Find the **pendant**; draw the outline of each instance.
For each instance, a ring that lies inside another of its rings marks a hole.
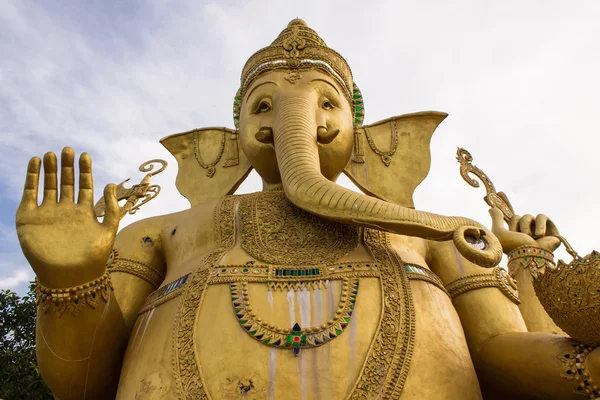
[[[302,334],[301,329],[298,323],[295,323],[292,329],[292,333],[287,336],[286,341],[288,345],[292,347],[293,352],[295,356],[298,356],[300,352],[301,346],[306,343],[306,335]]]
[[[214,175],[216,171],[215,167],[209,167],[208,169],[207,167],[205,174],[210,178],[212,178]]]
[[[381,158],[381,160],[386,167],[390,167],[389,166],[392,160],[391,156],[387,155],[383,155],[379,158]]]

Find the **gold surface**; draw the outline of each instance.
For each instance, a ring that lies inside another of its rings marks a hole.
[[[545,216],[537,217],[535,230],[531,229],[532,216],[514,217],[506,230],[502,213],[492,208],[493,232],[474,221],[412,209],[412,193],[429,169],[429,139],[446,114],[431,112],[403,115],[361,128],[363,104],[346,62],[300,20],[294,20],[271,46],[253,55],[246,65],[234,107],[236,131],[223,128],[205,128],[167,137],[161,141],[179,162],[177,186],[193,207],[176,213],[141,220],[116,233],[121,214],[114,184],[104,191],[105,215],[101,224],[94,214],[90,155],[84,154],[80,158],[79,200],[74,202],[74,151],[66,147],[61,157],[62,173],[59,199],[56,156],[49,152],[44,158],[44,201],[36,204],[41,160],[33,157],[28,167],[24,193],[16,218],[20,244],[41,285],[36,339],[40,372],[57,399],[296,399],[479,399],[483,398],[558,399],[580,398],[572,383],[564,377],[570,367],[562,359],[573,351],[575,342],[565,336],[528,332],[510,280],[496,268],[502,253],[533,244],[552,252],[558,244],[553,226]],[[97,304],[60,315],[43,312],[44,296],[60,295],[68,304],[91,294],[108,271],[113,288]],[[230,196],[253,166],[265,182],[262,194]],[[354,180],[369,194],[357,194],[333,183],[347,165]],[[600,358],[595,350],[585,354],[585,374],[600,377]],[[443,287],[454,282],[468,282],[452,300]],[[297,353],[287,337],[299,334],[301,338]]]
[[[446,118],[447,114],[440,112],[420,112],[389,118],[360,128],[355,131],[355,140],[359,143],[357,147],[362,156],[363,162],[351,161],[344,170],[347,176],[360,188],[366,193],[390,202],[408,207],[414,208],[413,195],[415,189],[425,178],[429,172],[431,162],[430,151],[430,143],[432,135],[439,124]],[[382,153],[394,153],[382,156],[376,153],[373,148]],[[369,144],[368,136],[373,144]],[[355,156],[357,152],[355,147]]]

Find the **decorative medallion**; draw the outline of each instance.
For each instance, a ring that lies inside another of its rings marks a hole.
[[[305,265],[332,264],[356,248],[358,241],[358,231],[356,227],[326,220],[302,210],[291,203],[285,196],[284,191],[272,191],[253,194],[241,197],[239,213],[242,225],[242,248],[253,257],[261,261],[278,265]]]

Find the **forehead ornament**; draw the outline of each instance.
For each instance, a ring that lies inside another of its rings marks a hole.
[[[288,25],[270,45],[254,53],[246,63],[241,74],[240,87],[235,97],[234,104],[234,123],[239,129],[239,119],[242,100],[247,90],[257,78],[266,73],[277,70],[287,70],[289,74],[285,77],[290,83],[294,83],[301,78],[300,70],[318,70],[332,77],[341,89],[343,93],[353,110],[355,125],[361,125],[364,118],[364,108],[361,94],[357,87],[354,83],[349,65],[341,55],[328,47],[315,31],[308,27],[302,19],[294,19]]]

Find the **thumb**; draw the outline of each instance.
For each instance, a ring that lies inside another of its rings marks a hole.
[[[508,254],[514,249],[523,245],[535,245],[537,244],[533,238],[525,234],[510,231],[504,227],[504,218],[503,214],[499,209],[494,207],[489,210],[489,213],[492,219],[492,231],[501,243],[504,252]]]
[[[116,196],[116,186],[113,184],[107,184],[104,190],[105,212],[104,218],[102,223],[107,227],[112,229],[116,232],[118,228],[119,223],[120,219],[120,208]]]
[[[492,219],[492,232],[496,235],[497,235],[503,231],[507,231],[504,225],[504,215],[498,208],[494,207],[489,209],[489,213]]]

